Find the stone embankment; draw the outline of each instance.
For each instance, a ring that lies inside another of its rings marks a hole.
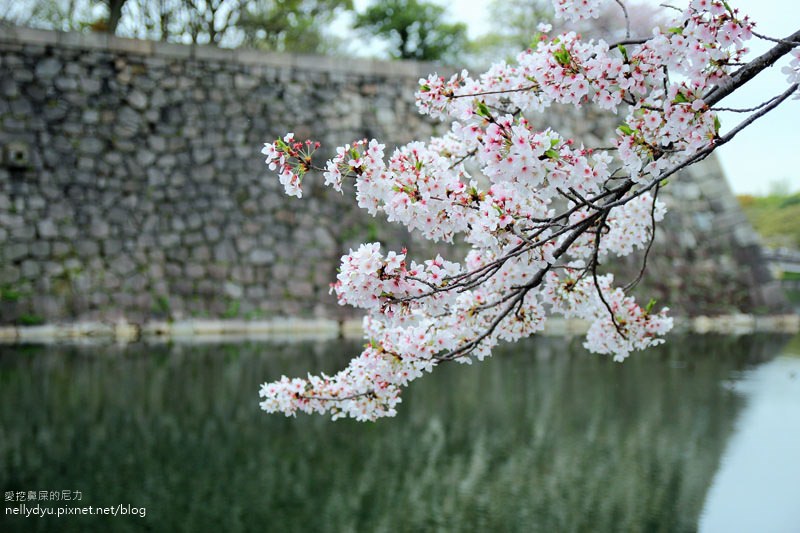
[[[167,322],[210,319],[271,320],[288,316],[338,321],[354,318],[327,293],[341,255],[360,242],[379,240],[395,250],[406,245],[415,259],[430,258],[430,246],[368,216],[310,178],[303,200],[285,197],[276,179],[268,175],[260,150],[264,142],[290,131],[322,141],[329,148],[364,137],[380,138],[390,146],[430,135],[437,126],[417,114],[413,96],[420,77],[435,69],[434,65],[277,54],[114,38],[105,35],[50,32],[0,26],[0,324]],[[671,210],[658,231],[645,278],[636,291],[643,302],[655,298],[681,315],[777,312],[781,298],[761,260],[758,239],[745,220],[716,162],[709,159],[670,181],[661,194]],[[602,144],[616,126],[584,110],[558,110],[539,120],[581,140]],[[611,264],[622,284],[635,277],[643,260],[639,254]]]

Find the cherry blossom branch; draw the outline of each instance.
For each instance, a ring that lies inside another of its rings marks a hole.
[[[440,361],[449,361],[454,360],[467,354],[474,349],[485,339],[491,335],[498,326],[524,297],[528,291],[538,286],[543,280],[545,275],[550,269],[552,265],[548,265],[538,271],[531,282],[517,289],[517,293],[505,310],[496,316],[489,326],[478,336],[456,349],[435,358]],[[596,213],[580,223],[580,228],[575,230],[570,238],[566,239],[554,254],[554,257],[559,257],[564,254],[579,236],[583,234],[586,229],[592,225],[600,213]]]
[[[731,141],[736,135],[754,122],[759,118],[764,116],[794,94],[800,88],[800,84],[795,83],[770,103],[740,123],[727,134],[719,138],[711,145],[697,152],[680,163],[661,173],[655,178],[645,185],[640,188],[629,197],[614,202],[610,207],[617,207],[623,205],[632,199],[642,195],[652,189],[663,180],[684,169],[706,158],[715,150],[721,146]]]
[[[711,107],[723,99],[753,78],[767,68],[772,66],[782,57],[789,53],[800,41],[800,30],[798,30],[786,38],[781,40],[777,45],[760,56],[751,61],[745,66],[733,73],[724,85],[717,86],[706,94],[703,98],[704,102]]]
[[[660,343],[673,324],[665,309],[652,313],[652,302],[642,309],[626,292],[642,279],[665,206],[657,197],[664,179],[703,159],[796,92],[800,78],[799,31],[747,64],[741,63],[754,24],[720,0],[692,1],[667,30],[655,29],[650,40],[630,39],[630,14],[622,0],[615,0],[626,17],[626,38],[610,48],[604,42],[582,40],[574,31],[544,39],[518,56],[516,65],[500,61],[476,79],[464,71],[447,79],[436,74],[421,80],[416,102],[422,114],[454,123],[447,135],[401,146],[386,160],[383,143],[365,139],[340,147],[322,170],[325,183],[341,193],[342,179],[353,178],[357,202],[373,216],[381,214],[435,241],[462,237],[472,247],[461,265],[437,257],[420,264],[406,259],[406,251],[381,253],[379,243],[367,243],[345,255],[334,288],[340,303],[367,309],[364,325],[369,343],[347,368],[332,376],[285,379],[261,386],[262,408],[270,412],[323,412],[365,420],[394,415],[401,388],[442,361],[484,359],[501,340],[515,340],[540,331],[550,313],[591,320],[584,346],[622,361],[632,352]],[[535,130],[522,111],[540,111],[554,104],[582,105],[590,102],[612,113],[631,106],[613,138],[613,155],[576,146],[553,129]],[[723,136],[713,106],[789,52],[789,90],[755,107],[738,111],[752,114]],[[262,150],[289,195],[302,196],[301,180],[310,169],[314,142],[299,143],[289,133]],[[640,272],[626,287],[613,287],[613,275],[599,272],[608,255],[626,256],[636,248],[645,250]],[[598,0],[552,0],[559,16],[571,21],[596,17]],[[472,167],[462,164],[472,158],[490,185],[472,179]]]

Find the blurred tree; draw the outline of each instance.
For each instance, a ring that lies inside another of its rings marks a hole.
[[[148,38],[162,41],[175,40],[184,32],[180,22],[182,9],[182,0],[128,0],[120,32],[125,35],[140,38]]]
[[[311,53],[321,53],[330,51],[334,46],[331,40],[326,34],[325,29],[334,18],[343,11],[353,9],[352,0],[256,0],[245,3],[241,11],[238,26],[243,34],[243,44],[251,47],[279,51],[287,51]]]
[[[128,0],[34,0],[30,1],[10,0],[0,0],[0,21],[12,24],[64,31],[80,31],[88,29],[105,32],[115,33],[123,13],[123,7]]]
[[[564,21],[554,17],[551,0],[490,0],[490,11],[493,15],[490,32],[470,42],[468,47],[470,62],[477,64],[489,63],[499,57],[507,56],[511,58],[520,51],[532,46],[539,35],[538,24],[544,23],[553,25],[551,35],[568,30],[576,31],[586,38],[605,39],[609,42],[624,39],[627,31],[624,13],[619,4],[612,2],[606,3],[599,18],[569,24],[568,28]],[[647,37],[651,28],[663,18],[663,11],[660,7],[638,1],[626,2],[630,23],[630,32],[632,37]]]
[[[301,52],[327,52],[335,45],[326,34],[326,26],[342,11],[352,9],[352,0],[69,0],[34,0],[24,8],[18,0],[0,0],[0,22],[66,31],[102,31],[129,37],[166,41],[233,46],[245,45],[270,50]]]
[[[97,17],[94,9],[99,6],[100,2],[94,2],[87,0],[34,0],[30,2],[25,2],[17,0],[4,0],[0,9],[0,16],[4,22],[12,24],[23,25],[46,29],[51,29],[63,31],[79,31],[89,26]]]
[[[164,41],[190,42],[197,44],[210,44],[215,45],[236,43],[237,22],[239,21],[243,0],[128,0],[118,34],[140,38],[149,38]]]
[[[399,59],[428,60],[443,60],[454,61],[465,49],[467,44],[466,25],[462,23],[449,23],[445,21],[445,8],[428,2],[415,0],[382,0],[368,8],[365,12],[358,14],[355,26],[383,39],[390,45],[390,56]]]
[[[237,21],[239,17],[242,4],[242,0],[183,0],[185,11],[185,24],[183,33],[190,36],[192,43],[205,43],[218,45],[228,32],[235,31]]]
[[[115,33],[122,16],[122,9],[127,0],[104,0],[108,10],[107,25],[107,31],[112,34]]]

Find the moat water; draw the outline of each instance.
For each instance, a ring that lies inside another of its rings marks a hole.
[[[293,418],[265,414],[258,409],[258,387],[264,380],[341,368],[359,348],[358,342],[95,346],[0,346],[0,484],[5,498],[0,531],[44,531],[493,532],[679,532],[800,532],[800,338],[773,335],[734,337],[712,336],[672,337],[667,344],[619,364],[584,351],[578,339],[542,338],[500,348],[492,359],[476,365],[446,365],[410,386],[396,418],[365,424],[303,415]],[[88,507],[115,510],[117,515],[71,514]],[[53,515],[24,517],[36,510],[53,509]]]

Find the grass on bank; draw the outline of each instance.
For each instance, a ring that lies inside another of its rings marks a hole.
[[[738,200],[748,219],[762,238],[765,245],[770,248],[787,247],[800,250],[800,192],[792,194],[772,194],[765,196],[739,195]]]

